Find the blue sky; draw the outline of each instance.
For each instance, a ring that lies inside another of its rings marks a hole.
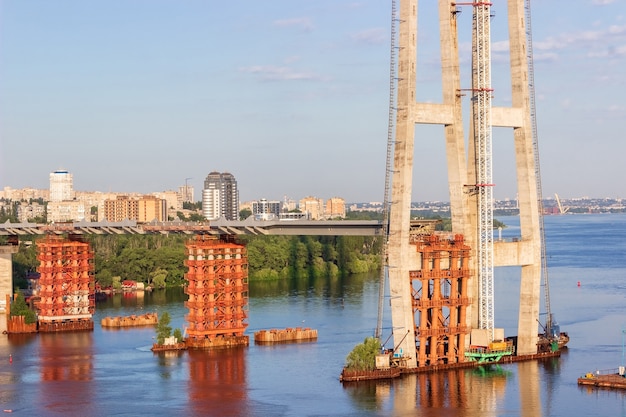
[[[388,117],[390,1],[273,0],[265,2],[196,0],[0,0],[0,186],[48,188],[48,173],[63,167],[73,173],[75,189],[83,191],[153,192],[174,189],[188,181],[199,200],[203,180],[210,171],[229,171],[237,178],[242,200],[342,196],[348,201],[382,201]],[[626,143],[623,139],[626,116],[626,0],[589,0],[559,1],[537,0],[532,2],[536,92],[544,196],[579,197],[625,197]],[[442,127],[417,127],[413,200],[448,200]],[[426,101],[440,101],[437,15],[434,1],[419,2],[418,99]],[[494,104],[506,105],[510,98],[508,83],[506,1],[495,0],[492,24]],[[496,198],[514,197],[512,133],[499,128],[494,133],[494,177]],[[460,38],[463,63],[468,64],[471,9],[466,7],[460,17]]]

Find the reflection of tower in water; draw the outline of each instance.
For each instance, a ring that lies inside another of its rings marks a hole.
[[[464,369],[408,375],[403,378],[393,381],[393,414],[401,415],[411,415],[416,409],[428,410],[432,413],[426,415],[449,415],[446,413],[458,414],[454,410],[459,410],[458,415],[480,416],[485,417],[498,415],[497,403],[504,397],[508,378],[512,372],[496,366],[490,366],[471,369]]]
[[[54,399],[55,412],[63,412],[62,408],[66,406],[75,409],[77,403],[94,406],[91,389],[92,385],[88,381],[93,380],[93,334],[89,332],[65,332],[63,333],[39,333],[40,346],[41,382],[40,388],[43,392],[40,398]],[[88,407],[84,413],[89,414]],[[59,385],[55,382],[64,382]]]
[[[189,358],[189,402],[191,408],[196,415],[226,416],[237,416],[250,415],[247,400],[245,349],[239,346],[238,348],[205,350],[192,349],[187,351]]]

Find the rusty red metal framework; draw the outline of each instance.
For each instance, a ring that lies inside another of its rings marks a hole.
[[[95,297],[94,254],[89,244],[78,237],[65,238],[57,236],[48,236],[37,243],[39,265],[37,269],[40,275],[37,289],[40,299],[34,303],[38,313],[39,331],[88,330],[93,329],[92,317],[95,310]]]
[[[446,236],[431,234],[413,237],[411,244],[415,245],[418,256],[421,260],[421,269],[410,272],[413,296],[413,306],[418,367],[463,362],[465,339],[471,330],[466,324],[467,309],[471,302],[468,291],[470,247],[464,243],[463,235]]]
[[[245,344],[248,339],[244,334],[247,327],[248,307],[248,266],[246,246],[236,243],[233,239],[217,238],[205,235],[198,235],[186,243],[187,258],[185,264],[189,269],[185,277],[188,283],[185,291],[190,297],[185,304],[189,311],[185,318],[188,324],[186,343],[188,347],[209,347],[219,345],[224,346]]]

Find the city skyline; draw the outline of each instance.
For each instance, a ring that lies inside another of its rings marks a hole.
[[[0,186],[45,188],[49,172],[62,168],[74,173],[76,190],[148,193],[177,188],[188,181],[198,191],[208,171],[229,171],[238,179],[242,201],[300,195],[341,196],[347,201],[383,201],[389,80],[389,2],[319,2],[308,4],[278,1],[268,5],[235,2],[182,4],[156,0],[148,4],[95,1],[87,4],[25,0],[0,5],[0,117]],[[626,24],[622,0],[576,0],[564,7],[558,2],[533,3],[533,31],[539,138],[544,196],[579,197],[621,197],[624,191],[617,180],[626,174],[621,155],[626,151],[619,135],[619,122],[626,119],[625,76],[622,70],[626,56]],[[440,127],[417,127],[413,201],[448,201],[443,133]],[[418,84],[421,101],[440,101],[436,4],[419,4]],[[504,4],[495,3],[492,38],[495,105],[507,104],[509,97],[506,28]],[[515,198],[515,188],[508,168],[513,162],[511,131],[494,130],[494,194],[497,199]],[[466,77],[470,46],[471,8],[464,7],[458,21]]]

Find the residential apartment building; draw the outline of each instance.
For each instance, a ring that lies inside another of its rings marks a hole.
[[[337,197],[332,197],[326,201],[325,210],[325,218],[329,219],[334,218],[345,218],[346,214],[346,208],[345,199]]]
[[[113,222],[119,222],[127,219],[139,222],[167,221],[167,212],[166,201],[150,195],[146,195],[139,198],[132,198],[128,196],[122,195],[113,200],[105,200],[104,205],[104,219]]]
[[[57,170],[49,174],[49,187],[50,191],[49,198],[49,202],[47,206],[47,222],[53,222],[82,221],[89,218],[84,202],[75,200],[75,195],[73,187],[73,175],[66,170]]]
[[[69,222],[84,221],[89,216],[86,216],[86,211],[84,203],[77,201],[50,201],[47,205],[47,222]]]
[[[282,205],[280,201],[269,201],[266,199],[260,199],[262,200],[252,202],[252,206],[251,211],[254,216],[255,220],[270,220],[279,219],[280,214]]]
[[[180,186],[178,192],[181,196],[183,202],[187,202],[192,203],[194,202],[194,187],[187,184],[183,185],[185,186]]]
[[[44,201],[49,201],[50,192],[49,189],[36,189],[30,188],[16,189],[6,186],[0,193],[0,197],[8,200],[17,201],[28,201],[36,199],[41,199]]]
[[[203,216],[208,220],[215,220],[223,216],[227,220],[238,220],[239,212],[239,193],[236,179],[232,174],[228,173],[211,172],[206,177],[202,194],[202,206]]]
[[[299,210],[303,213],[305,213],[307,218],[311,220],[318,220],[323,218],[324,212],[324,207],[323,200],[316,197],[309,196],[300,200],[299,205]]]
[[[30,203],[25,202],[21,202],[17,208],[17,217],[20,222],[27,222],[32,219],[37,218],[43,219],[46,215],[46,206],[42,204],[35,202]]]
[[[69,201],[74,199],[73,180],[73,175],[66,170],[56,170],[49,175],[50,186],[50,201],[52,202]]]

